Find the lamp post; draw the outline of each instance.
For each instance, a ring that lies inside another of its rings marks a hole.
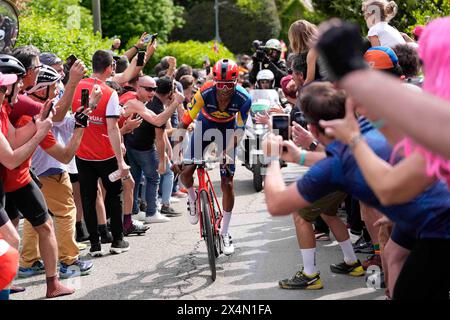
[[[215,0],[215,4],[214,9],[215,7],[215,39],[217,43],[220,43],[221,41],[219,33],[219,0]]]
[[[102,34],[101,23],[101,9],[100,0],[92,0],[92,7],[94,23],[94,33],[100,32],[100,36]]]

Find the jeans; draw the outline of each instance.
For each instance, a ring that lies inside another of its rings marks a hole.
[[[144,174],[145,180],[145,197],[147,204],[146,216],[153,216],[157,210],[157,190],[160,179],[158,172],[159,159],[155,148],[145,151],[140,151],[128,146],[127,147],[127,153],[130,164],[132,177],[136,181],[141,181],[142,173]],[[138,213],[139,211],[138,201],[139,183],[135,183],[135,186],[133,196],[133,213]]]
[[[166,166],[166,171],[162,176],[161,174],[161,179],[159,187],[159,191],[161,195],[162,200],[162,204],[166,206],[170,204],[170,199],[172,192],[174,180],[174,174],[170,167],[171,167],[171,163],[169,160],[169,162]]]

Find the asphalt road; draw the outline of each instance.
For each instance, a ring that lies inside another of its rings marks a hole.
[[[217,262],[217,278],[215,282],[211,281],[205,243],[200,239],[198,226],[193,226],[189,224],[186,214],[176,217],[167,223],[151,225],[149,231],[143,236],[127,237],[131,247],[127,253],[116,255],[108,255],[94,260],[94,269],[90,275],[67,280],[63,283],[76,287],[76,294],[59,299],[107,300],[166,299],[185,299],[212,300],[217,299],[236,300],[240,299],[259,300],[366,299],[383,299],[384,291],[367,287],[364,277],[356,278],[343,275],[337,275],[330,272],[329,264],[342,261],[342,255],[337,241],[318,242],[317,259],[325,288],[314,291],[284,290],[278,287],[278,280],[292,276],[299,269],[301,258],[291,217],[273,218],[267,212],[263,193],[257,193],[253,191],[251,172],[238,165],[235,179],[236,203],[230,229],[236,248],[235,254],[229,257],[220,256]],[[26,286],[26,292],[10,296],[13,300],[32,299],[43,299],[45,295],[45,275],[39,275],[31,278],[17,280],[16,284]],[[286,182],[292,181],[304,171],[296,165],[283,169]],[[173,208],[186,213],[186,200],[182,199],[179,203],[173,204]],[[212,175],[216,183],[216,188],[219,194],[218,169]],[[109,245],[104,245],[103,250],[109,252]],[[88,250],[84,250],[81,255],[86,255]]]

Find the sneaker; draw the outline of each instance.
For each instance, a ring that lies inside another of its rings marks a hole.
[[[193,201],[188,197],[188,207],[189,217],[189,221],[192,225],[196,225],[198,223],[199,219],[197,211],[197,205],[196,201],[197,200]]]
[[[349,235],[352,245],[356,244],[356,243],[362,236],[362,234],[356,234],[352,233],[349,229]]]
[[[104,244],[112,243],[113,241],[113,237],[111,232],[109,231],[106,232],[102,234],[101,235],[101,243]]]
[[[334,264],[330,265],[330,268],[333,273],[342,274],[347,274],[351,276],[355,276],[356,277],[365,275],[365,272],[359,260],[356,261],[356,262],[350,265],[345,262],[342,262],[338,264]]]
[[[77,246],[79,250],[80,251],[85,250],[87,248],[87,244],[83,243],[78,243],[77,241]]]
[[[141,222],[135,221],[133,220],[131,225],[130,228],[124,228],[123,231],[124,235],[127,236],[131,235],[132,234],[140,235],[145,233],[149,228],[149,226],[144,226]]]
[[[188,190],[185,188],[181,188],[180,187],[179,192],[186,194],[188,194]]]
[[[146,212],[144,211],[140,211],[140,212],[136,214],[136,219],[139,221],[145,221],[146,216]]]
[[[104,254],[103,250],[102,252],[101,244],[99,243],[97,244],[91,244],[91,249],[90,247],[89,254],[93,257],[102,257]]]
[[[225,255],[229,255],[233,254],[235,250],[234,247],[231,235],[227,234],[221,236],[223,244],[223,251]]]
[[[326,233],[318,231],[319,232],[315,232],[315,239],[318,241],[330,241],[330,237],[328,233]]]
[[[179,198],[186,198],[188,196],[187,193],[181,192],[182,191],[178,191],[174,193],[172,193],[172,197]]]
[[[169,217],[178,216],[182,214],[178,212],[177,212],[172,208],[169,206],[162,206],[161,209],[161,214],[165,215]]]
[[[28,268],[20,267],[19,266],[18,277],[21,278],[26,278],[45,273],[45,268],[43,262],[40,260],[38,260],[34,262],[32,266]]]
[[[179,203],[180,201],[180,199],[175,197],[172,197],[171,195],[170,199],[170,203]]]
[[[355,253],[359,253],[372,254],[374,253],[373,246],[371,242],[366,242],[363,236],[361,236],[355,243],[353,246]]]
[[[65,279],[73,277],[77,277],[81,276],[88,275],[92,269],[93,265],[93,261],[83,261],[78,259],[74,263],[70,265],[66,265],[66,264],[61,262],[59,272],[60,278]]]
[[[158,211],[152,216],[147,216],[145,219],[145,224],[158,223],[170,222],[170,218],[164,216],[159,212]]]
[[[303,266],[302,269],[297,272],[292,278],[288,279],[280,280],[279,283],[280,288],[285,289],[296,289],[311,290],[315,290],[322,289],[323,285],[320,276],[320,272],[318,272],[314,275],[309,276],[303,273]]]
[[[110,249],[110,253],[115,254],[119,254],[128,251],[130,247],[128,242],[124,240],[117,240],[119,241],[114,241]]]
[[[362,266],[366,271],[371,265],[377,266],[381,269],[382,268],[381,257],[379,254],[372,254],[367,257],[367,259],[362,262]]]

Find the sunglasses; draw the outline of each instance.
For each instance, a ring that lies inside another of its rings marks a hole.
[[[272,82],[269,80],[260,80],[258,81],[262,84],[269,84]]]
[[[217,89],[222,90],[233,90],[235,88],[236,84],[235,82],[216,82],[216,85]]]
[[[158,87],[149,87],[141,86],[141,88],[142,88],[148,92],[156,92],[157,88]]]
[[[38,66],[33,66],[29,68],[29,69],[33,70],[43,68],[44,65],[36,65]]]

